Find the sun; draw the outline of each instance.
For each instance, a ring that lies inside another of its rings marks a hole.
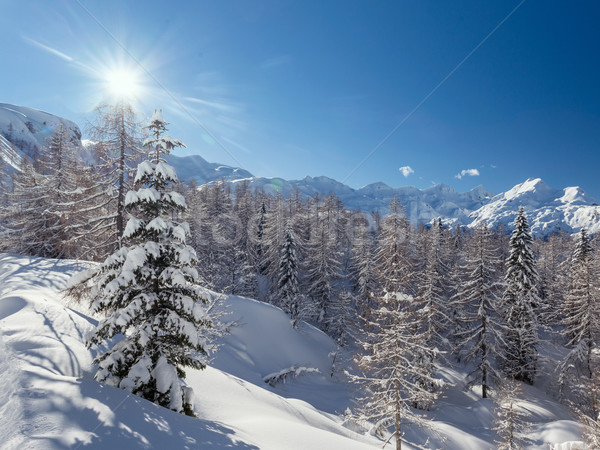
[[[107,72],[105,76],[105,87],[108,94],[112,97],[118,100],[139,98],[141,91],[141,84],[139,74],[130,69],[115,69]]]

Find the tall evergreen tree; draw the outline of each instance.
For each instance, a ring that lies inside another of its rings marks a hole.
[[[533,384],[537,369],[538,349],[539,341],[538,337],[536,309],[540,303],[537,293],[538,278],[534,256],[532,250],[532,239],[524,209],[520,207],[514,223],[514,228],[509,242],[510,253],[506,262],[505,289],[502,301],[506,331],[504,338],[504,348],[505,368],[506,374],[518,380]]]
[[[371,310],[375,307],[373,296],[376,292],[377,286],[376,278],[375,261],[376,244],[374,235],[365,216],[359,213],[355,217],[356,224],[352,250],[352,263],[350,268],[350,272],[353,282],[353,289],[356,295],[357,303],[360,313],[363,318],[368,318]]]
[[[313,226],[313,232],[308,245],[308,254],[305,260],[306,274],[306,293],[312,300],[313,316],[321,328],[327,332],[332,316],[331,306],[335,301],[338,293],[336,284],[340,278],[341,265],[340,261],[341,255],[335,243],[334,230],[327,214],[317,214],[317,221]]]
[[[483,398],[487,398],[490,386],[500,380],[501,374],[496,370],[497,364],[502,355],[500,347],[504,330],[501,321],[499,306],[500,294],[502,285],[496,272],[498,251],[486,224],[484,224],[475,230],[473,238],[473,252],[466,260],[465,277],[460,284],[454,300],[460,303],[458,308],[462,313],[459,319],[462,325],[457,332],[457,350],[467,362],[473,362],[473,369],[469,375],[469,385],[480,384]]]
[[[600,412],[600,398],[593,398],[591,387],[595,372],[599,370],[600,358],[598,354],[600,339],[600,306],[598,300],[599,295],[597,279],[598,273],[592,247],[586,230],[582,229],[577,236],[573,253],[570,261],[569,274],[569,289],[567,293],[563,310],[562,332],[567,340],[567,346],[570,350],[560,367],[561,371],[559,379],[563,391],[567,388],[577,398],[581,410],[593,417]]]
[[[196,284],[197,272],[193,267],[196,256],[194,250],[184,243],[189,231],[188,224],[171,221],[171,216],[187,207],[182,195],[169,189],[169,184],[177,182],[177,177],[173,168],[165,163],[162,157],[174,147],[183,146],[183,142],[164,135],[166,124],[160,111],[156,110],[147,127],[152,135],[144,143],[151,149],[150,159],[139,164],[135,181],[138,191],[128,191],[125,201],[127,208],[133,216],[128,222],[122,237],[132,245],[122,247],[100,266],[94,295],[93,310],[107,314],[89,338],[89,345],[104,345],[118,334],[125,336],[105,351],[101,347],[95,362],[98,366],[95,379],[124,389],[175,411],[193,415],[191,389],[184,385],[185,367],[204,369],[204,343],[199,329],[210,326],[203,303],[207,301],[206,296]]]
[[[419,295],[418,299],[422,304],[424,315],[423,320],[426,334],[431,348],[437,346],[441,348],[446,345],[445,332],[448,328],[450,320],[449,315],[449,298],[450,286],[448,260],[445,245],[445,240],[442,222],[440,218],[434,222],[432,228],[426,233],[428,244],[424,270],[419,281]]]
[[[376,256],[376,260],[379,283],[379,290],[385,292],[401,292],[410,294],[414,294],[413,283],[413,274],[410,257],[410,227],[407,219],[403,214],[401,206],[397,199],[393,199],[390,204],[390,214],[383,219],[381,225],[381,230],[378,241],[378,250]]]
[[[297,257],[297,248],[296,237],[289,223],[285,231],[283,245],[280,254],[280,261],[278,281],[278,292],[279,302],[282,308],[290,317],[294,328],[300,316],[302,306],[298,286],[298,271],[299,265]]]

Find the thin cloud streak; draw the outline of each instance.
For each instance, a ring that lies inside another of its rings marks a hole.
[[[45,51],[69,62],[73,62],[75,59],[66,54],[58,50],[43,44],[28,37],[22,36],[23,39],[33,45]]]
[[[239,107],[221,102],[205,100],[193,97],[184,97],[183,100],[190,102],[199,104],[219,110],[225,112],[237,112],[241,109]]]

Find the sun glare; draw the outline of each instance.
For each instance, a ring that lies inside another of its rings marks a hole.
[[[138,75],[133,70],[113,70],[108,72],[105,77],[107,90],[110,95],[118,99],[130,99],[137,98],[140,93],[141,87]]]

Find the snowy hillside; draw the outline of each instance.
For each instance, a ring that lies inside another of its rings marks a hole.
[[[32,156],[46,146],[48,138],[52,136],[58,124],[62,123],[67,131],[70,140],[76,147],[81,147],[81,132],[78,126],[71,121],[45,112],[26,107],[0,103],[0,156],[13,166],[17,165],[23,155]]]
[[[81,305],[70,304],[56,292],[65,286],[68,277],[79,269],[73,262],[2,255],[0,261],[0,421],[1,448],[15,449],[94,448],[242,448],[246,449],[325,448],[353,449],[372,448],[376,441],[359,435],[341,426],[341,418],[319,411],[304,401],[284,398],[275,392],[285,393],[288,386],[270,388],[261,378],[297,364],[320,370],[306,375],[315,389],[325,398],[332,397],[339,404],[348,399],[347,391],[331,380],[328,371],[330,365],[328,353],[334,345],[323,333],[309,326],[293,331],[284,313],[271,306],[243,298],[231,297],[228,301],[231,316],[238,324],[224,342],[213,367],[202,371],[188,370],[188,382],[196,390],[199,420],[175,413],[117,389],[97,383],[91,379],[91,355],[83,343],[84,336],[96,323]],[[314,396],[306,389],[307,397]]]
[[[356,425],[343,426],[342,411],[352,406],[353,389],[337,375],[331,378],[331,352],[336,346],[323,333],[304,323],[295,331],[284,313],[271,305],[235,296],[224,297],[223,302],[229,312],[228,321],[235,321],[230,334],[224,338],[212,366],[203,371],[188,370],[188,383],[194,388],[197,398],[197,419],[179,415],[115,388],[92,381],[91,355],[83,343],[84,336],[96,323],[85,307],[64,298],[58,293],[70,275],[83,268],[73,262],[0,254],[0,421],[1,449],[117,448],[174,448],[306,449],[356,449],[381,448],[381,440],[355,433]],[[482,400],[476,391],[463,390],[466,368],[443,367],[440,372],[447,383],[457,385],[447,389],[445,397],[430,411],[440,436],[432,436],[427,448],[468,449],[492,449],[495,436],[491,430],[492,402],[488,399]],[[527,386],[520,406],[532,423],[530,436],[535,442],[530,448],[541,449],[578,448],[567,443],[578,440],[577,427],[564,408],[552,400],[539,388]],[[415,441],[426,442],[425,431],[411,429],[408,436]],[[277,382],[277,376],[291,369],[299,376]],[[270,377],[272,386],[264,382]]]
[[[205,159],[198,155],[194,155],[181,157],[172,155],[167,156],[168,163],[174,167],[180,179],[188,182],[193,180],[199,185],[209,182],[223,179],[230,181],[245,178],[254,177],[251,173],[243,169],[215,163],[208,163]]]

